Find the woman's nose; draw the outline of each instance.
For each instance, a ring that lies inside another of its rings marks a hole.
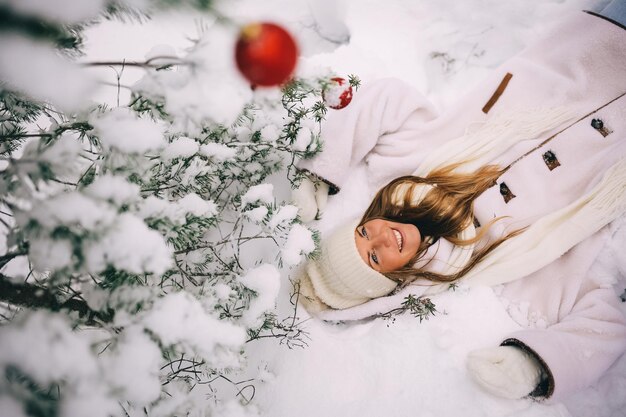
[[[373,240],[372,244],[381,246],[388,247],[393,243],[391,233],[379,232]]]

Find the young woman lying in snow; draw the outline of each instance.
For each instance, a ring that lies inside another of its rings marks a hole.
[[[587,12],[576,13],[547,37],[504,64],[487,80],[447,112],[438,116],[424,98],[399,80],[380,80],[363,87],[347,109],[331,114],[323,130],[325,149],[321,155],[300,165],[310,175],[293,194],[304,220],[311,220],[324,205],[327,195],[338,192],[353,164],[365,159],[371,185],[383,185],[362,218],[340,228],[323,241],[319,258],[308,262],[299,278],[305,307],[325,320],[354,320],[381,314],[399,306],[407,295],[431,294],[449,289],[451,282],[469,286],[505,284],[501,295],[513,302],[527,302],[544,324],[510,334],[500,345],[473,352],[466,360],[469,371],[476,381],[491,393],[512,399],[527,396],[560,398],[595,381],[626,349],[626,320],[618,308],[619,299],[611,288],[598,283],[586,273],[607,239],[607,224],[624,214],[626,203],[626,34],[622,2],[610,4],[603,16]]]

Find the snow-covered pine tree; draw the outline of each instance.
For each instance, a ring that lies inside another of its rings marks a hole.
[[[283,265],[295,265],[314,251],[316,234],[299,223],[296,208],[274,197],[273,186],[299,180],[293,164],[299,159],[319,152],[319,124],[326,110],[320,98],[323,81],[292,80],[285,88],[254,91],[233,71],[232,52],[238,26],[222,14],[184,57],[164,49],[153,50],[143,63],[105,63],[121,72],[127,64],[145,68],[145,75],[132,89],[130,104],[112,107],[86,100],[100,83],[91,72],[95,64],[80,58],[80,30],[104,17],[132,12],[146,15],[149,10],[130,10],[125,2],[44,0],[6,3],[0,9],[0,164],[0,410],[13,416],[157,416],[254,415],[254,408],[244,407],[251,396],[236,379],[248,342],[270,336],[289,346],[305,343],[296,317],[278,318],[273,311]],[[199,0],[185,3],[215,14],[212,3]],[[180,1],[153,2],[156,9],[182,5]],[[232,394],[217,392],[224,383],[233,387]]]

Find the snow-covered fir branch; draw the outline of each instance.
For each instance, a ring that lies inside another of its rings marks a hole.
[[[234,23],[204,2],[184,2],[214,12],[218,20],[183,57],[157,51],[143,62],[125,60],[77,62],[79,42],[62,36],[69,27],[78,40],[81,27],[104,16],[124,15],[125,5],[96,0],[68,8],[74,13],[66,16],[44,2],[12,3],[5,12],[26,22],[0,37],[5,64],[0,64],[0,229],[7,242],[0,257],[0,338],[1,404],[26,415],[123,416],[218,415],[223,408],[243,410],[254,395],[254,382],[231,377],[245,362],[246,345],[270,337],[290,348],[306,346],[307,337],[296,314],[297,295],[289,317],[278,317],[274,311],[283,269],[297,264],[315,249],[317,234],[300,224],[295,207],[275,197],[270,175],[292,184],[300,180],[294,163],[320,151],[319,130],[326,109],[320,98],[324,80],[294,80],[281,91],[255,92],[230,69]],[[121,88],[121,70],[115,83],[95,79],[92,67],[116,65],[143,68],[145,76],[133,86],[130,102],[112,107],[87,100],[93,88]],[[48,26],[48,32],[32,37],[34,21]],[[173,2],[154,2],[153,7],[171,7]]]

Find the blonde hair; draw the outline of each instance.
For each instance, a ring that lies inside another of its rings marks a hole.
[[[471,173],[455,173],[454,170],[462,163],[457,163],[431,171],[426,177],[404,176],[395,179],[378,191],[359,223],[360,226],[372,219],[384,219],[396,222],[416,225],[422,236],[422,241],[415,256],[403,267],[395,271],[383,274],[388,277],[405,285],[419,278],[439,283],[451,283],[459,279],[504,241],[522,232],[524,229],[514,231],[488,244],[473,254],[468,263],[459,272],[449,275],[444,275],[412,267],[426,252],[429,246],[440,238],[444,238],[456,245],[465,246],[476,242],[483,238],[493,223],[502,218],[495,218],[481,228],[472,240],[461,240],[457,235],[474,221],[473,203],[476,198],[493,185],[504,170],[494,165],[487,165]],[[433,186],[417,204],[413,201],[413,189],[419,184],[428,184]],[[398,202],[398,195],[403,197]],[[402,193],[398,191],[403,186]],[[425,237],[431,238],[426,242]]]

